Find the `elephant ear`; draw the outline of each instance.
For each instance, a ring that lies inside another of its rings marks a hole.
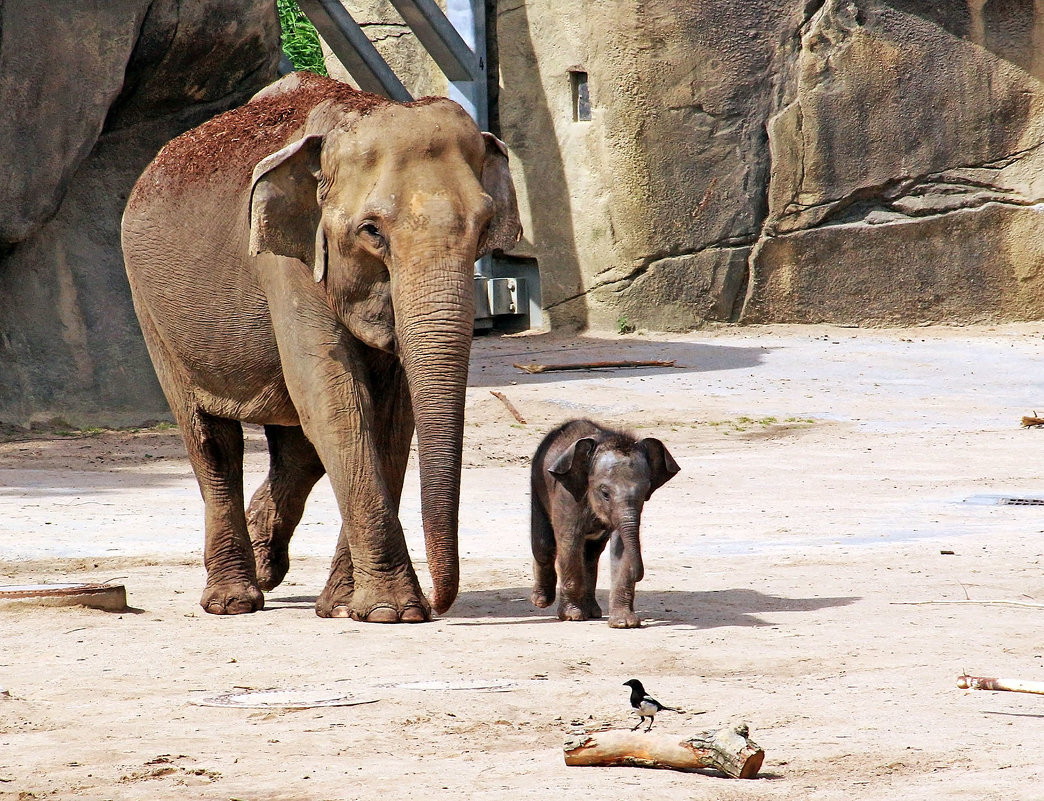
[[[266,252],[294,258],[313,266],[314,272],[320,273],[317,282],[325,271],[325,238],[322,234],[321,213],[318,198],[322,136],[310,135],[290,144],[260,161],[253,170],[250,204],[250,255]]]
[[[584,437],[577,440],[548,468],[548,472],[569,491],[573,498],[579,501],[584,497],[587,491],[591,457],[596,447],[596,441],[589,437]]]
[[[516,196],[508,164],[508,152],[506,144],[491,133],[482,132],[485,143],[485,153],[481,181],[484,190],[494,201],[494,213],[477,256],[479,258],[490,253],[494,250],[508,250],[518,242],[522,234],[522,227],[520,222]]]
[[[652,493],[679,472],[680,468],[672,456],[660,440],[653,438],[645,438],[638,443],[643,449],[647,455],[650,468],[650,486],[648,499]]]

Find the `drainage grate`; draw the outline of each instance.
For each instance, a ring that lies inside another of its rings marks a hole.
[[[1044,506],[1044,498],[1008,497],[1002,497],[997,500],[998,505],[1027,506]]]

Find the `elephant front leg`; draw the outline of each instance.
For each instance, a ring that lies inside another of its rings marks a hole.
[[[239,614],[263,609],[264,598],[257,584],[253,554],[248,536],[243,504],[243,437],[240,422],[210,416],[197,410],[179,416],[184,440],[205,504],[205,543],[204,562],[207,572],[207,584],[200,602],[204,610],[213,614]]]
[[[317,602],[317,614],[326,617],[350,617],[371,622],[422,622],[430,619],[430,607],[422,594],[405,546],[405,540],[397,515],[414,427],[407,385],[403,371],[394,358],[379,357],[369,363],[369,380],[381,387],[381,398],[372,400],[367,392],[362,395],[371,415],[370,439],[375,443],[373,468],[382,480],[373,485],[365,481],[359,482],[357,491],[372,494],[371,502],[378,511],[381,523],[373,527],[352,528],[349,524],[350,516],[346,515],[326,587]],[[358,553],[359,561],[353,559],[353,552]]]

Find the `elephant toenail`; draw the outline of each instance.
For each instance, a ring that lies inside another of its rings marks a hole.
[[[340,605],[333,608],[330,613],[330,618],[349,618],[353,617],[350,609],[348,606]]]
[[[386,606],[379,606],[374,608],[367,614],[365,619],[369,622],[378,623],[396,623],[399,619],[398,613],[394,608]]]
[[[403,610],[401,618],[402,621],[408,623],[415,623],[426,622],[428,618],[423,609],[417,606],[408,606]]]

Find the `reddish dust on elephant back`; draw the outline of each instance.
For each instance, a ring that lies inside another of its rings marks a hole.
[[[218,164],[237,163],[243,165],[242,178],[248,181],[254,164],[285,145],[293,133],[304,124],[309,113],[322,102],[331,100],[347,109],[364,115],[377,108],[394,102],[380,96],[359,90],[347,84],[308,72],[299,72],[281,81],[294,81],[284,92],[264,90],[247,104],[223,113],[171,140],[158,154],[146,172],[150,179],[138,182],[131,199],[131,205],[147,198],[153,189],[171,190],[187,182],[203,179],[218,172]],[[438,98],[426,97],[405,105],[427,105]]]

